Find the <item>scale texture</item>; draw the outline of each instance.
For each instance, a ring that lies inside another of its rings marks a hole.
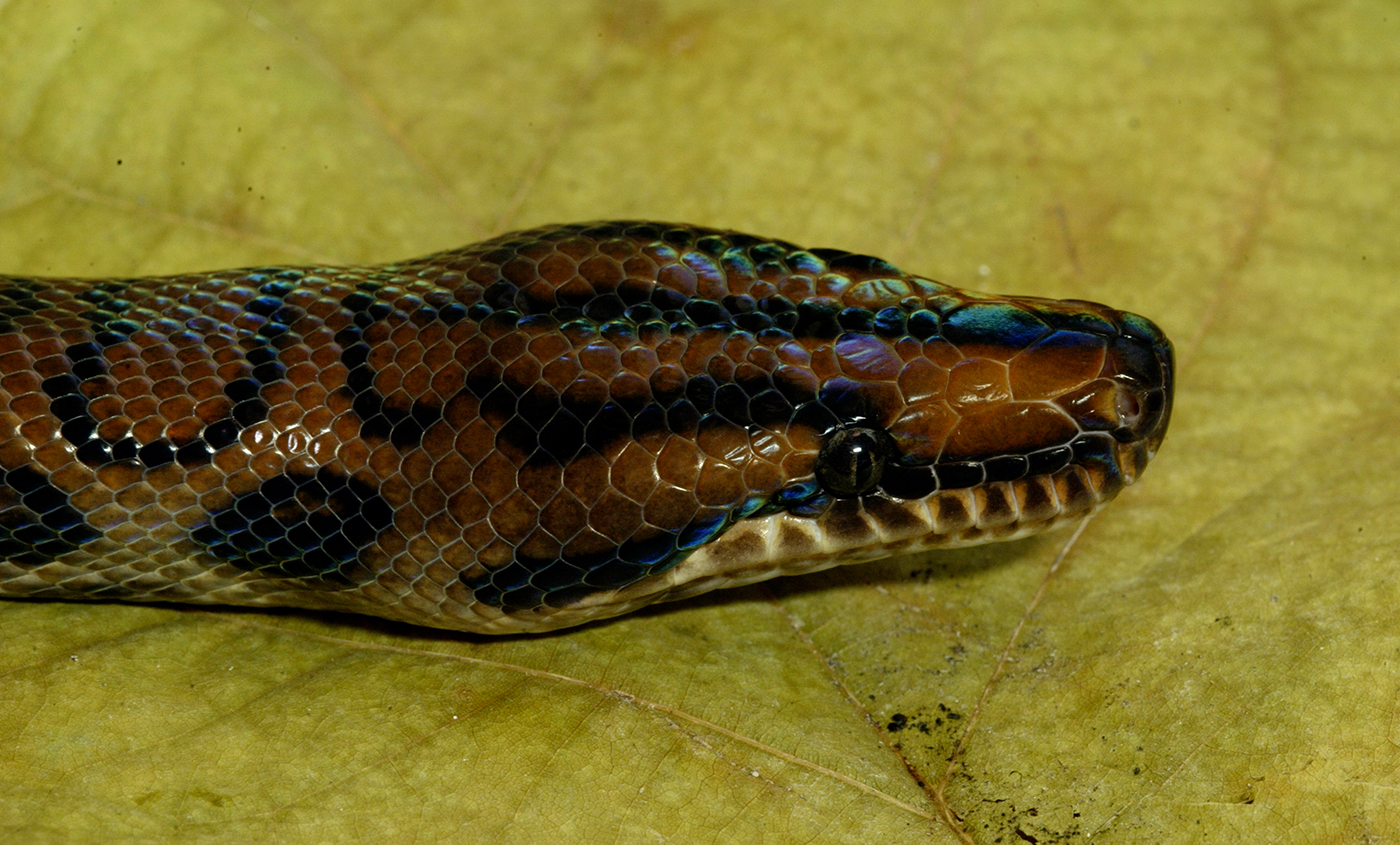
[[[1163,440],[1172,405],[1172,346],[1149,320],[1092,303],[976,294],[907,274],[876,258],[680,224],[617,222],[545,227],[406,262],[374,267],[264,267],[150,279],[86,280],[0,277],[0,596],[270,605],[349,611],[482,634],[549,630],[712,589],[908,551],[1018,537],[1089,514],[1136,480]]]

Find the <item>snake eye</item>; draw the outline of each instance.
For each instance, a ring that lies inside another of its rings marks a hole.
[[[866,494],[875,488],[883,475],[886,463],[895,450],[888,435],[880,430],[868,428],[849,428],[837,430],[829,437],[818,456],[816,470],[817,479],[827,492],[839,498],[852,498]]]

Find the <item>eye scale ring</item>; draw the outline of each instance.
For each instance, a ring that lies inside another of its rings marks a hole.
[[[830,435],[820,452],[817,460],[816,473],[818,480],[826,491],[837,498],[856,498],[875,490],[884,474],[886,464],[895,454],[894,442],[883,430],[864,427],[850,427],[837,430]]]

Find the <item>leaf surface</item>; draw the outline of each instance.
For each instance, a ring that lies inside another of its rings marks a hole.
[[[639,217],[717,225],[885,256],[907,269],[966,287],[1104,301],[1154,318],[1178,343],[1179,381],[1173,431],[1143,481],[1083,529],[988,548],[905,557],[703,598],[556,635],[493,641],[329,615],[11,602],[0,605],[0,831],[23,841],[231,841],[1006,842],[1391,841],[1400,829],[1400,623],[1400,439],[1395,328],[1400,322],[1400,16],[1386,3],[761,3],[382,4],[338,1],[8,3],[0,19],[0,273],[123,276],[252,264],[393,260],[548,221]]]

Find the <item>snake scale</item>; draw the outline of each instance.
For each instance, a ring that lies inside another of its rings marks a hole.
[[[537,228],[409,261],[373,267],[262,267],[156,278],[100,280],[0,277],[0,596],[293,606],[372,614],[409,623],[482,633],[542,631],[624,613],[655,601],[919,549],[1018,537],[1089,514],[1137,479],[1165,436],[1172,400],[1172,345],[1149,320],[1093,303],[978,294],[905,273],[877,258],[706,228],[650,222],[606,222]]]

